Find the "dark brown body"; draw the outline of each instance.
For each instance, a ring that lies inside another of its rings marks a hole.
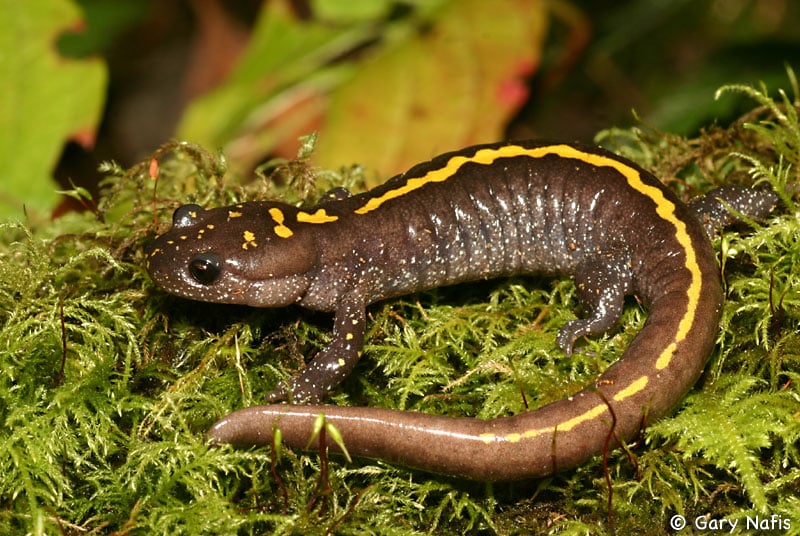
[[[572,145],[524,142],[479,146],[441,156],[365,194],[337,199],[304,211],[281,203],[252,203],[206,211],[193,205],[176,210],[173,230],[159,238],[151,248],[148,267],[155,281],[172,293],[194,299],[272,307],[293,303],[335,313],[333,340],[289,386],[277,389],[272,396],[303,402],[319,400],[351,371],[362,350],[366,305],[388,297],[464,281],[524,273],[572,275],[590,315],[564,325],[557,342],[568,355],[578,337],[605,332],[619,319],[625,294],[636,294],[650,310],[648,321],[621,358],[590,387],[565,400],[517,416],[490,420],[458,419],[370,408],[277,405],[246,408],[221,419],[208,434],[217,441],[239,444],[269,444],[274,426],[281,427],[284,444],[305,448],[312,434],[312,423],[320,412],[339,429],[351,455],[379,458],[437,472],[483,480],[506,480],[544,476],[577,465],[603,449],[611,430],[611,407],[616,417],[615,438],[627,441],[646,423],[670,411],[697,379],[715,343],[722,298],[718,272],[708,236],[694,213],[649,173],[605,151]]]

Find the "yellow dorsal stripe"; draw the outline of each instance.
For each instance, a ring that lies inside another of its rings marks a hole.
[[[480,149],[471,157],[461,155],[450,158],[444,166],[429,171],[421,177],[408,179],[405,184],[371,199],[355,210],[355,214],[366,214],[379,208],[383,203],[403,196],[430,183],[443,182],[454,176],[462,166],[471,162],[491,166],[497,159],[524,156],[536,159],[551,155],[582,162],[599,167],[611,167],[623,176],[629,186],[652,201],[656,207],[656,214],[675,228],[674,236],[685,255],[684,267],[689,271],[691,281],[687,289],[687,304],[675,334],[656,360],[656,369],[661,370],[669,366],[678,344],[686,338],[693,324],[702,286],[701,270],[696,258],[693,245],[685,224],[675,213],[675,205],[665,197],[659,188],[645,184],[638,170],[612,157],[583,151],[571,146],[562,144],[530,148],[514,145]],[[492,434],[483,434],[478,437],[486,443],[499,440],[516,442],[528,438],[555,433],[556,427],[546,427],[503,436]],[[590,409],[559,424],[556,429],[565,433],[582,423],[598,417],[608,410],[605,404],[598,404]],[[649,382],[649,376],[641,376],[619,391],[614,397],[615,401],[623,400],[644,390]]]
[[[385,202],[405,195],[432,182],[442,182],[452,177],[464,164],[475,163],[486,165],[492,164],[496,159],[506,157],[523,156],[527,155],[536,158],[545,154],[537,155],[532,154],[533,150],[513,145],[509,145],[494,149],[482,149],[476,152],[472,157],[460,156],[455,156],[450,159],[445,166],[430,171],[421,177],[408,179],[403,186],[389,191],[380,196],[369,199],[365,205],[355,210],[356,214],[365,214],[378,208]]]
[[[678,328],[670,344],[665,347],[656,361],[656,370],[662,370],[669,366],[673,357],[678,344],[685,339],[694,323],[702,285],[701,269],[698,264],[690,236],[687,231],[685,223],[676,216],[674,203],[665,198],[662,191],[657,187],[648,185],[643,182],[639,171],[618,160],[602,155],[587,153],[566,145],[559,145],[552,148],[554,153],[566,158],[573,158],[593,165],[611,167],[623,175],[630,186],[653,201],[656,206],[656,213],[663,219],[675,227],[675,238],[682,248],[685,258],[684,265],[690,274],[691,282],[687,290],[687,304],[682,317],[678,324]]]
[[[530,148],[514,145],[480,149],[471,157],[461,155],[450,158],[444,166],[429,171],[421,177],[408,179],[402,186],[370,199],[354,212],[358,214],[365,214],[377,209],[384,203],[390,200],[401,197],[429,183],[442,182],[452,177],[464,164],[473,163],[488,165],[493,164],[497,159],[524,156],[536,159],[550,155],[554,155],[583,162],[600,167],[611,167],[624,176],[629,186],[655,202],[657,215],[675,227],[675,237],[685,254],[685,266],[690,273],[691,282],[687,291],[687,306],[671,344],[664,349],[657,359],[656,367],[659,371],[669,366],[678,343],[684,340],[694,322],[702,284],[701,271],[696,259],[692,243],[684,222],[675,216],[675,205],[665,197],[659,188],[644,183],[638,170],[612,157],[583,151],[568,145],[560,144]]]
[[[638,170],[612,157],[583,151],[568,145],[561,144],[531,148],[515,145],[507,145],[496,148],[479,149],[472,157],[462,156],[453,156],[444,166],[432,170],[421,177],[409,179],[405,184],[378,197],[372,198],[355,212],[359,214],[365,214],[378,208],[385,202],[405,195],[432,182],[442,182],[453,176],[463,166],[468,163],[490,165],[498,159],[525,156],[532,158],[542,158],[548,155],[554,155],[583,162],[600,167],[611,167],[625,177],[628,185],[655,202],[657,215],[675,227],[675,237],[685,254],[685,266],[690,273],[691,282],[687,291],[687,306],[671,344],[666,347],[659,356],[656,363],[657,370],[661,370],[669,366],[677,344],[684,340],[694,323],[702,282],[701,273],[685,223],[675,215],[675,205],[665,197],[659,188],[644,183]]]
[[[616,393],[613,397],[614,401],[620,402],[644,390],[649,382],[649,376],[642,376],[632,382],[625,388]]]
[[[589,421],[598,417],[607,411],[607,407],[603,402],[591,408],[583,413],[558,424],[557,426],[551,427],[529,429],[521,432],[504,435],[498,435],[490,433],[480,434],[479,439],[487,444],[496,441],[508,441],[514,443],[518,442],[524,439],[532,439],[544,434],[551,435],[557,432],[567,432],[571,430],[582,423]]]
[[[522,432],[514,433],[504,436],[500,436],[490,433],[482,434],[478,437],[487,444],[497,440],[508,441],[514,443],[524,439],[531,439],[544,434],[553,434],[557,432],[567,432],[579,425],[598,417],[606,412],[608,408],[605,403],[601,403],[578,415],[558,424],[558,427],[550,427],[534,429],[529,429]],[[613,397],[614,401],[619,402],[636,394],[644,389],[649,382],[648,376],[642,376],[620,391]]]

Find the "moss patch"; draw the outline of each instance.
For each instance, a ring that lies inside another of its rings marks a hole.
[[[700,382],[673,416],[652,425],[628,452],[612,452],[608,466],[609,488],[599,459],[547,480],[499,485],[463,482],[377,462],[321,458],[317,453],[206,447],[202,433],[219,415],[255,402],[325,343],[330,318],[296,309],[269,311],[194,303],[168,296],[154,287],[143,268],[143,247],[169,225],[171,211],[182,202],[213,206],[276,196],[293,201],[312,201],[334,185],[359,185],[359,170],[321,171],[310,166],[307,147],[295,162],[271,162],[252,184],[231,187],[222,158],[187,144],[169,144],[154,155],[158,170],[148,162],[127,171],[108,164],[104,193],[95,210],[66,216],[41,229],[10,222],[0,226],[0,493],[0,533],[239,534],[388,534],[539,533],[584,534],[667,532],[672,515],[733,520],[777,515],[796,531],[800,526],[798,449],[800,410],[797,390],[800,359],[800,222],[790,194],[769,220],[723,234],[717,241],[727,292],[720,342]],[[574,358],[565,359],[554,343],[558,328],[578,311],[571,282],[564,280],[516,278],[434,291],[377,304],[371,308],[366,356],[330,402],[389,407],[486,418],[513,413],[566,396],[587,383],[619,356],[647,316],[632,300],[618,329],[603,337],[582,342]],[[800,151],[796,98],[773,101],[756,88],[731,87],[755,99],[757,106],[744,120],[727,128],[713,127],[694,140],[646,130],[605,132],[599,140],[654,170],[686,198],[721,183],[767,181],[783,192],[787,182],[796,185]]]

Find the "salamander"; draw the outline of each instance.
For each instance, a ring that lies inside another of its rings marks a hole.
[[[221,419],[207,432],[214,442],[238,445],[269,445],[275,428],[280,428],[285,445],[307,449],[318,414],[337,427],[349,453],[467,479],[501,481],[541,477],[574,467],[606,448],[632,439],[645,424],[670,412],[697,380],[716,342],[723,298],[719,272],[709,236],[714,226],[731,219],[727,207],[755,216],[766,215],[778,199],[766,190],[723,189],[685,205],[655,177],[632,162],[601,149],[576,144],[523,141],[475,146],[439,156],[357,196],[339,189],[312,208],[301,208],[278,202],[249,202],[211,210],[188,204],[174,211],[172,228],[153,242],[147,254],[148,271],[155,283],[174,295],[201,301],[279,307],[291,304],[334,314],[332,339],[290,383],[277,387],[269,397],[272,404],[240,409]],[[570,397],[518,415],[491,419],[455,418],[377,408],[319,405],[320,400],[349,374],[362,354],[368,305],[387,298],[467,281],[532,273],[573,277],[587,316],[564,324],[557,337],[558,346],[569,356],[578,338],[604,333],[619,320],[626,295],[635,294],[649,311],[647,321],[622,356],[589,386]],[[289,399],[295,404],[273,403]]]

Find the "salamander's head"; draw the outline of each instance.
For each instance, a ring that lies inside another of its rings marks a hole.
[[[301,299],[309,286],[309,273],[316,261],[315,245],[311,234],[293,226],[297,209],[281,203],[251,202],[233,206],[206,210],[197,205],[183,205],[174,212],[172,229],[157,238],[149,247],[147,253],[147,268],[153,280],[168,292],[182,297],[209,302],[242,304],[260,307],[275,307],[287,305]]]

